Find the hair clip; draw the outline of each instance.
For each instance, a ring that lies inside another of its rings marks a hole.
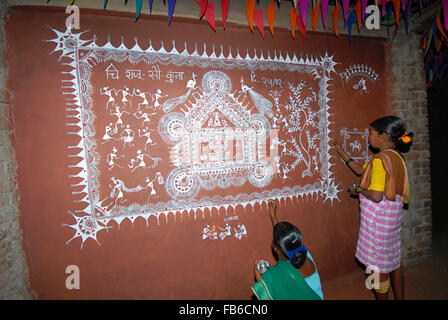
[[[409,132],[406,132],[406,133],[402,135],[402,136],[397,139],[401,141],[403,141],[401,142],[408,144],[406,143],[410,143],[412,139],[411,138],[409,135]]]

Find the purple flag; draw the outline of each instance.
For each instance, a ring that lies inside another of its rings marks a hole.
[[[309,0],[300,0],[299,5],[301,18],[302,20],[303,26],[306,27],[306,22],[307,14],[308,4]]]
[[[362,19],[362,21],[365,21],[365,14],[368,1],[369,0],[362,0],[361,3]]]
[[[386,13],[386,0],[382,0],[382,15],[383,17]]]
[[[342,0],[343,12],[344,17],[344,21],[347,22],[347,16],[349,8],[349,0]]]
[[[328,5],[329,0],[321,0],[321,10],[323,25],[325,29],[326,22],[326,18]]]

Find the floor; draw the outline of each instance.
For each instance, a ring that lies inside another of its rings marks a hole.
[[[405,299],[410,300],[448,300],[448,250],[441,249],[438,251],[434,250],[432,257],[421,263],[412,267],[404,268],[405,294]],[[359,270],[335,279],[323,283],[323,289],[326,300],[374,300],[374,296],[372,292],[366,288],[364,284],[365,278],[363,270],[360,268]],[[389,299],[393,299],[393,294],[391,290],[389,294]]]

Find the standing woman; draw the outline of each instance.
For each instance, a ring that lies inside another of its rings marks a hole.
[[[364,266],[376,269],[380,274],[380,282],[379,287],[374,288],[376,299],[386,299],[391,285],[396,299],[404,299],[404,283],[401,265],[401,232],[403,217],[403,203],[408,204],[410,199],[410,190],[407,170],[402,153],[408,152],[412,143],[413,133],[409,133],[403,120],[395,116],[387,116],[376,120],[370,124],[369,135],[369,143],[373,148],[378,150],[370,162],[363,166],[353,161],[342,148],[339,141],[332,142],[336,150],[353,172],[362,178],[359,185],[351,185],[349,189],[350,195],[359,195],[360,207],[360,228],[356,251],[356,257]]]

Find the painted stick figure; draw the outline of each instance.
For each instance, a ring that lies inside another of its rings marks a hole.
[[[129,144],[129,146],[133,146],[132,140],[133,141],[135,136],[135,132],[132,129],[131,130],[129,125],[127,125],[125,129],[122,131],[121,135],[121,139],[123,142],[123,148],[125,148],[126,144]]]
[[[106,104],[106,109],[108,109],[110,103],[114,104],[115,100],[116,99],[112,97],[112,91],[116,89],[110,89],[106,86],[101,89],[100,90],[100,94],[106,95],[109,96],[109,99],[107,103]],[[102,90],[104,91],[101,91]]]
[[[110,114],[111,115],[115,115],[117,118],[117,120],[115,124],[116,131],[117,129],[117,125],[119,124],[121,129],[123,123],[122,118],[121,118],[124,113],[130,114],[129,112],[125,111],[121,111],[119,106],[117,106],[115,107],[115,111],[114,113],[111,109]]]
[[[117,155],[117,150],[114,146],[113,149],[113,151],[107,155],[107,158],[108,170],[110,170],[115,166],[119,166],[117,167],[123,168],[122,166],[118,165],[115,161],[125,156],[124,155],[118,156]]]
[[[144,150],[146,150],[147,144],[154,145],[158,143],[153,143],[153,142],[150,136],[150,131],[154,131],[152,129],[148,129],[146,126],[142,131],[139,128],[138,131],[139,137],[145,137],[147,138],[145,144]],[[140,133],[143,132],[143,134]]]

